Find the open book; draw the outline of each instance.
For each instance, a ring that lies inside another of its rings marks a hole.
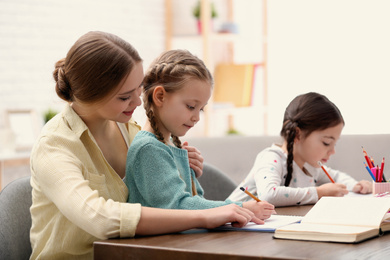
[[[322,197],[305,216],[302,220],[300,224],[293,224],[276,229],[274,238],[303,240],[335,242],[356,243],[372,237],[379,236],[382,232],[390,230],[390,215],[388,212],[390,208],[390,198],[386,197],[368,197],[364,198],[358,197]]]
[[[225,225],[212,229],[214,230],[222,230],[243,231],[251,231],[270,232],[274,232],[277,228],[285,226],[290,224],[299,222],[304,217],[300,216],[280,215],[271,215],[270,219],[266,219],[264,224],[259,225],[252,222],[250,222],[246,225],[245,226],[240,228],[234,227],[229,223]]]

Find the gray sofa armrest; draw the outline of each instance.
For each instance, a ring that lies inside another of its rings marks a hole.
[[[234,181],[220,170],[214,166],[210,164],[204,163],[203,171],[203,175],[200,177],[198,179],[205,192],[204,197],[210,200],[220,200],[222,201],[226,199],[236,187],[236,185]]]

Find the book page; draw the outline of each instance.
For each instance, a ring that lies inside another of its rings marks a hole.
[[[344,226],[330,225],[312,224],[308,223],[306,224],[294,224],[281,228],[280,230],[284,231],[297,232],[303,232],[301,231],[314,233],[333,234],[356,234],[369,231],[373,229],[369,227],[353,226]]]
[[[358,197],[362,198],[373,197],[375,196],[371,193],[367,194],[356,193],[351,191],[348,191],[350,192],[343,197]]]
[[[302,221],[302,223],[332,224],[337,225],[364,226],[379,228],[383,218],[390,208],[390,198],[380,197],[381,198],[369,197],[322,197],[305,216]]]

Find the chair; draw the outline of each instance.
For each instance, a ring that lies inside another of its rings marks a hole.
[[[225,200],[232,192],[237,186],[233,180],[217,168],[210,164],[204,163],[202,176],[198,178],[199,181],[204,190],[204,198],[211,200]]]
[[[29,259],[32,252],[30,241],[30,232],[31,222],[30,207],[32,203],[32,189],[30,183],[30,176],[26,176],[18,179],[8,184],[0,193],[0,259]]]

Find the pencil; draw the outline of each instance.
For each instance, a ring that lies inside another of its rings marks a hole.
[[[381,182],[383,182],[385,180],[383,174],[384,162],[385,158],[383,157],[381,164],[380,172]]]
[[[362,145],[362,147],[363,153],[369,167],[370,168],[374,167],[372,164],[371,160],[368,158],[368,154],[367,153],[363,147]]]
[[[376,181],[375,178],[375,177],[371,171],[371,170],[367,165],[364,161],[364,163],[365,167],[370,175],[374,181]]]
[[[321,162],[319,161],[318,160],[318,164],[322,169],[328,177],[332,183],[336,183],[335,182],[323,166]]]
[[[371,167],[371,171],[375,177],[375,182],[379,182],[379,178],[377,169],[378,168],[374,167],[372,169]]]
[[[251,193],[242,187],[240,187],[241,190],[251,197],[258,202],[261,202],[261,200],[256,197]]]

